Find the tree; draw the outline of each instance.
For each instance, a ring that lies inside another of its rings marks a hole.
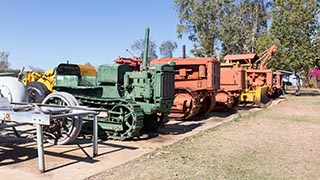
[[[220,20],[220,25],[219,38],[222,42],[222,52],[225,54],[251,53],[255,53],[256,51],[257,40],[260,35],[267,32],[267,22],[269,18],[269,14],[268,9],[272,3],[267,1],[261,0],[242,0],[237,4],[229,3],[227,7],[226,5],[221,15]]]
[[[176,42],[171,41],[167,40],[168,41],[165,41],[161,44],[159,48],[160,52],[160,55],[163,57],[168,58],[172,58],[173,56],[173,52],[177,47],[177,46]]]
[[[313,68],[316,60],[319,56],[319,45],[317,48],[317,42],[311,40],[317,35],[319,28],[319,20],[317,16],[320,12],[319,0],[307,0],[303,1],[289,0],[275,0],[273,10],[273,20],[270,32],[278,42],[278,49],[274,56],[275,60],[271,62],[273,67],[277,69],[282,69],[292,71],[294,71],[297,77],[297,81],[299,84],[301,76],[306,81],[309,69]]]
[[[225,4],[228,4],[229,0],[174,0],[175,4],[175,8],[178,14],[179,21],[180,23],[177,28],[178,36],[180,39],[183,34],[188,34],[188,39],[194,42],[194,47],[191,53],[198,57],[205,56],[210,56],[214,55],[215,50],[217,47],[218,36],[219,22],[219,18]]]
[[[94,66],[89,62],[87,62],[83,65],[90,66]]]
[[[143,58],[144,48],[144,39],[140,39],[135,41],[134,42],[131,46],[131,49],[137,53],[137,54],[141,54],[140,55],[141,60]],[[151,61],[149,60],[157,59],[158,57],[156,53],[156,49],[157,47],[156,43],[152,40],[149,40],[148,60]]]
[[[247,53],[255,51],[256,40],[262,32],[266,32],[267,28],[268,14],[267,10],[270,4],[270,1],[258,0],[243,0],[241,1],[229,0],[175,0],[175,7],[177,11],[180,22],[178,26],[178,37],[180,37],[184,34],[189,34],[188,38],[195,43],[192,52],[195,56],[210,56],[214,55],[214,51],[218,49],[221,45],[224,54],[233,53]]]
[[[8,59],[9,53],[5,51],[0,51],[0,69],[1,71],[5,71],[9,69],[10,63],[9,64]]]

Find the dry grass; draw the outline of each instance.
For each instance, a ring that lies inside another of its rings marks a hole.
[[[316,95],[320,91],[307,89],[299,96],[285,96],[287,100],[276,106],[246,115],[239,116],[236,120],[205,131],[172,145],[157,149],[157,150],[138,159],[132,161],[89,178],[90,180],[101,179],[193,179],[297,179],[320,179],[320,96]]]

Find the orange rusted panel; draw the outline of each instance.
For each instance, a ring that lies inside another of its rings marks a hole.
[[[246,70],[247,81],[248,85],[247,85],[249,90],[253,90],[257,88],[256,87],[268,86],[271,87],[273,86],[273,73],[271,69],[261,70],[253,69],[250,69]]]
[[[236,54],[232,55],[227,55],[223,58],[225,59],[227,63],[239,63],[243,65],[249,65],[247,66],[252,67],[255,62],[259,59],[259,56],[256,54]]]
[[[245,89],[245,70],[237,63],[222,63],[220,67],[221,74],[220,85],[221,89],[218,92],[216,96],[216,105],[215,109],[218,110],[227,110],[236,106],[239,102],[240,95]]]
[[[228,91],[242,90],[245,89],[245,71],[243,67],[238,67],[233,64],[229,63],[222,63],[221,66],[221,76],[220,85],[221,89],[224,89]]]

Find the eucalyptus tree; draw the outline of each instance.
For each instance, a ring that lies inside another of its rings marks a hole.
[[[180,21],[177,29],[178,37],[182,37],[183,34],[187,34],[189,39],[194,42],[194,48],[191,52],[196,56],[209,56],[213,55],[215,50],[222,48],[223,54],[234,53],[246,53],[255,51],[256,41],[259,35],[267,30],[267,24],[269,15],[267,10],[271,2],[262,0],[242,0],[238,1],[232,0],[174,0],[177,13]]]
[[[319,42],[315,39],[318,34],[319,36],[319,24],[320,2],[319,0],[306,0],[302,1],[290,0],[275,0],[273,10],[273,19],[270,32],[277,41],[278,43],[278,49],[274,57],[276,59],[271,63],[274,68],[294,71],[297,77],[298,83],[300,77],[305,80],[309,69],[315,65],[319,56]]]
[[[244,0],[240,1],[236,1],[230,4],[224,8],[225,10],[220,18],[220,25],[219,38],[222,42],[222,50],[224,54],[228,54],[233,53],[233,54],[240,53],[257,53],[256,51],[257,40],[260,35],[267,32],[268,22],[270,18],[270,6],[273,4],[269,1],[261,0]]]
[[[135,53],[141,55],[139,56],[142,60],[144,52],[144,39],[138,39],[140,40],[136,40],[132,43],[134,44],[131,44],[131,48]],[[151,38],[149,41],[148,55],[148,59],[149,61],[154,59],[158,58],[156,51],[157,47],[156,43]]]
[[[210,56],[214,55],[215,50],[218,46],[219,19],[220,15],[224,8],[224,4],[230,2],[226,0],[174,0],[175,4],[175,8],[178,14],[179,22],[177,29],[178,37],[181,38],[185,34],[187,34],[189,40],[190,40],[194,43],[194,47],[190,52],[196,56]]]
[[[167,58],[171,58],[173,57],[173,53],[175,50],[176,48],[177,50],[177,46],[176,42],[168,40],[166,41],[165,41],[161,44],[159,48],[160,52],[160,55],[163,57]]]

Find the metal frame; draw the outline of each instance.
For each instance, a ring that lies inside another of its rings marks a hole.
[[[98,156],[98,123],[97,116],[99,112],[99,109],[96,109],[84,107],[73,107],[53,105],[41,104],[13,103],[9,103],[8,99],[1,97],[0,100],[0,130],[9,127],[13,127],[32,124],[36,126],[37,145],[38,155],[38,162],[39,170],[41,173],[45,172],[45,165],[43,141],[43,125],[50,125],[50,120],[54,118],[61,117],[81,116],[90,115],[94,115],[93,128],[93,157]]]

